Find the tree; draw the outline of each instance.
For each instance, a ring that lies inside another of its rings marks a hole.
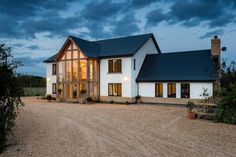
[[[18,106],[23,105],[23,103],[20,98],[23,92],[23,89],[19,87],[19,85],[16,78],[16,68],[21,64],[17,61],[14,61],[12,56],[11,53],[11,48],[7,47],[6,48],[4,44],[1,44],[0,47],[0,152],[2,152],[6,145],[5,143],[6,143],[7,136],[11,129],[14,125],[14,121],[17,115],[16,108],[17,110]]]
[[[218,106],[217,105],[216,121],[219,122],[234,124],[236,124],[236,66],[235,62],[231,62],[231,64],[227,67],[225,60],[222,64],[221,75],[221,91],[219,95],[219,100],[217,104]]]

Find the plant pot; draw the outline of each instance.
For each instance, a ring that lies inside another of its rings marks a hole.
[[[188,112],[188,118],[191,119],[196,119],[197,114],[193,112]]]

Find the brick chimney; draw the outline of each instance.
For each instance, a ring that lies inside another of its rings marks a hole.
[[[219,58],[220,57],[221,49],[221,40],[216,36],[215,35],[213,39],[211,39],[211,52],[213,57],[215,58]]]
[[[211,53],[216,66],[216,73],[217,79],[214,83],[214,91],[219,91],[220,89],[220,77],[221,77],[220,73],[221,69],[220,71],[221,67],[221,40],[216,36],[215,35],[213,39],[211,39]]]

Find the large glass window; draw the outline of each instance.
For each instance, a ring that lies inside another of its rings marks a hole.
[[[108,95],[111,96],[121,96],[122,94],[122,84],[120,83],[109,83],[108,86]]]
[[[168,97],[175,98],[176,96],[176,83],[168,83]]]
[[[161,83],[156,83],[155,86],[155,96],[158,97],[163,97],[163,84]]]
[[[72,74],[73,81],[78,81],[78,71],[79,69],[78,60],[74,60],[73,63],[73,76]]]
[[[181,98],[190,98],[190,85],[186,83],[182,84],[181,85]]]
[[[87,60],[80,60],[80,80],[86,81],[87,79]]]
[[[66,81],[71,81],[72,71],[71,73],[72,70],[71,61],[66,61]]]
[[[122,67],[122,63],[121,59],[117,59],[113,60],[109,60],[108,63],[108,69],[109,73],[113,73],[122,72],[122,68],[120,67]]]

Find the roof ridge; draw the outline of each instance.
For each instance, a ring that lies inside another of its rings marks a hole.
[[[110,40],[114,40],[118,39],[127,38],[135,37],[149,35],[153,35],[153,33],[148,33],[144,34],[134,35],[128,36],[124,36],[113,38],[108,39],[104,39],[92,41],[93,42],[97,42]]]
[[[70,35],[68,36],[74,38],[75,38],[80,40],[88,42],[93,43],[99,46],[100,46],[102,45],[93,41],[86,40],[81,38]]]
[[[202,51],[209,51],[212,49],[203,49],[201,50],[189,50],[179,51],[169,52],[165,52],[161,54],[167,54],[180,53],[194,53]]]

